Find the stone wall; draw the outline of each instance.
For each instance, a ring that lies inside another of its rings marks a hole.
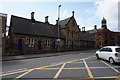
[[[2,55],[5,55],[5,46],[6,34],[6,26],[7,18],[7,14],[0,13],[1,22],[3,23],[1,23],[2,27],[1,26],[2,31],[1,35],[2,37]]]
[[[57,52],[58,51],[57,47],[58,48],[57,38],[45,37],[30,35],[25,35],[17,34],[13,34],[12,36],[11,34],[12,40],[11,39],[12,43],[11,45],[13,49],[14,51],[15,49],[15,53],[12,54],[15,55],[17,54],[17,51],[19,55],[22,54],[32,54],[41,53],[45,52],[43,53],[48,52]],[[60,51],[64,51],[65,50],[64,45],[65,47],[65,42],[64,41],[66,40],[62,39],[61,38],[60,45]],[[22,49],[20,52],[18,48],[19,46],[19,40],[21,39],[23,44],[22,45]],[[34,46],[30,47],[29,44],[29,39],[34,39]],[[41,47],[40,51],[38,46],[40,44],[37,42],[41,41]],[[46,40],[49,40],[49,46],[46,45]]]

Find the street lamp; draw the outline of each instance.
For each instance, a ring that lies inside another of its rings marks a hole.
[[[60,9],[61,5],[59,5],[58,8],[58,40],[57,38],[58,46],[58,52],[59,50],[60,37],[59,39],[60,36],[59,30],[59,26],[60,14]]]

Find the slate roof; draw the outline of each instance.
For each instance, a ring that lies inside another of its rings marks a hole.
[[[29,19],[24,18],[15,16],[12,15],[11,18],[11,27],[13,27],[13,31],[14,33],[23,34],[31,35],[42,36],[49,37],[53,37],[57,38],[58,36],[58,30],[57,26],[51,24],[47,25],[45,23],[37,21],[34,22],[36,23],[31,23],[33,22]],[[60,31],[60,38],[65,38],[65,37]]]
[[[64,28],[71,18],[70,16],[69,18],[59,21],[59,24],[61,28]]]
[[[86,31],[88,33],[95,33],[104,29],[105,28],[100,28],[98,29],[94,29]]]
[[[85,41],[94,41],[94,39],[93,39],[91,34],[83,32],[80,32],[80,40]]]

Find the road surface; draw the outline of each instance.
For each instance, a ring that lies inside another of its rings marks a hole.
[[[69,79],[90,80],[115,80],[119,79],[118,77],[120,74],[120,64],[111,64],[107,61],[101,60],[97,60],[95,56],[95,50],[91,50],[87,51],[82,51],[79,53],[74,54],[70,54],[58,56],[47,57],[39,58],[28,59],[20,60],[8,61],[4,61],[2,67],[3,68],[2,75],[0,75],[1,76],[3,80],[10,79],[8,80],[12,79],[10,80],[16,79],[14,80],[20,79],[22,80],[27,79],[32,80],[36,79],[40,80],[45,79]]]

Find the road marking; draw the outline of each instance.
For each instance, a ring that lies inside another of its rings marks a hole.
[[[65,69],[86,69],[86,67],[75,67],[73,68],[62,68]],[[107,68],[111,68],[109,67],[88,67],[91,69],[96,69]],[[59,68],[44,68],[41,70],[50,70],[57,69],[61,69]]]
[[[94,56],[90,56],[86,58],[83,59],[89,59],[93,57],[96,57]]]
[[[4,74],[0,75],[0,76],[4,76],[14,74],[23,72],[31,70],[32,69],[28,69],[26,70],[25,70],[14,72]],[[59,65],[64,64],[62,63],[57,63],[59,64],[50,65],[41,67],[35,68],[31,68],[34,69],[41,69],[47,67]]]
[[[54,77],[56,80],[64,67],[66,63],[64,63],[57,73]]]
[[[23,68],[25,69],[19,69],[10,71],[4,72],[2,72],[2,74],[15,72],[17,71],[26,70],[28,68]]]
[[[85,60],[84,58],[83,61],[88,72],[89,76],[91,79],[91,80],[95,80],[93,78],[93,76]]]
[[[57,69],[61,69],[59,68],[44,68],[41,70],[50,70]]]
[[[29,73],[34,70],[39,69],[41,69],[47,67],[53,66],[55,65],[51,65],[49,66],[45,66],[37,68],[35,68],[31,69],[19,76],[15,78],[15,80],[22,77],[23,76]],[[57,65],[61,65],[59,64],[54,64]]]
[[[82,62],[66,62],[69,63],[84,63]]]
[[[95,56],[90,56],[85,58],[79,59],[68,61],[67,61],[60,63],[62,62],[51,65],[41,67],[43,68],[40,67],[36,68],[31,68],[34,69],[40,69],[52,66],[60,65],[64,63],[68,63],[69,61],[69,63],[82,60],[83,59],[85,59],[90,58]],[[1,73],[0,77],[3,76],[14,74],[23,72],[31,70],[32,69],[26,69],[28,70],[16,71],[18,72],[13,72],[2,74]],[[15,61],[15,60],[14,59],[14,61]]]
[[[33,71],[35,69],[32,69],[22,74],[15,78],[15,80],[20,78],[29,73]]]
[[[82,68],[62,68],[65,69],[87,69],[84,67],[80,67]]]
[[[94,69],[99,68],[97,69],[101,68],[99,69],[104,68],[112,68],[110,67],[89,67],[90,69]]]
[[[105,78],[103,79],[108,78],[106,79],[113,78],[118,78],[118,76],[109,76],[107,77],[95,77],[93,78],[98,79]]]
[[[87,69],[85,67],[81,67],[79,68],[62,68],[65,69]],[[44,70],[49,69],[47,70],[54,69],[61,69],[59,68],[46,68],[42,69],[42,70],[46,69]]]
[[[116,80],[120,80],[120,75],[115,79]]]
[[[118,73],[120,73],[119,71],[111,66],[105,62],[101,60],[101,61],[109,67],[111,68]]]
[[[3,76],[5,76],[18,73],[24,72],[29,70],[23,70],[21,71],[9,73],[4,74],[0,75],[0,77]]]

